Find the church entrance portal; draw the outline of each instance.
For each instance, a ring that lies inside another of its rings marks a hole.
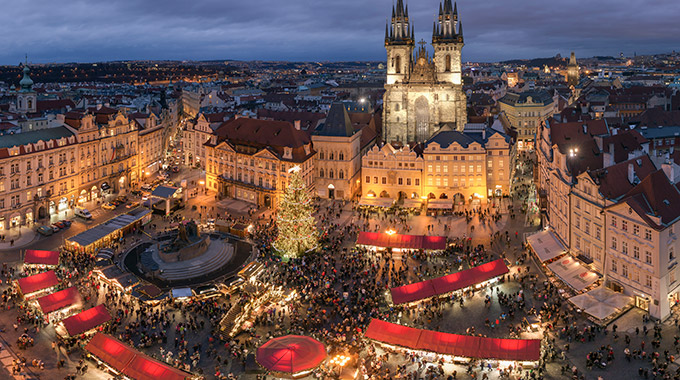
[[[416,142],[424,142],[430,137],[429,132],[429,112],[428,101],[424,96],[420,96],[415,102],[416,133]]]

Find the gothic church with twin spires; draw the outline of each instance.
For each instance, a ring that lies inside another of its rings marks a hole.
[[[451,0],[446,0],[440,5],[438,17],[433,26],[432,45],[435,52],[431,58],[423,41],[419,42],[420,46],[414,56],[415,39],[413,26],[409,19],[408,6],[404,6],[403,0],[398,0],[396,7],[392,9],[392,19],[386,26],[385,37],[385,46],[387,53],[387,72],[383,102],[384,142],[399,145],[403,145],[413,142],[425,142],[441,128],[445,126],[454,130],[462,131],[467,121],[466,96],[462,89],[461,50],[464,45],[462,25],[458,19],[457,5],[451,5]]]

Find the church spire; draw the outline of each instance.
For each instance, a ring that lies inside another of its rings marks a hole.
[[[457,4],[458,3],[454,2],[454,7],[453,14],[457,19],[458,13],[457,8]]]

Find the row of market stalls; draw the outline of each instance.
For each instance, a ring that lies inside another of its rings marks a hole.
[[[149,222],[152,215],[150,210],[139,207],[127,213],[119,215],[111,219],[92,228],[86,230],[65,240],[66,249],[76,252],[85,253],[93,253],[100,248],[107,247],[118,240],[127,232]]]
[[[60,255],[58,251],[27,250],[24,254],[24,264],[26,268],[52,269],[15,280],[18,293],[28,305],[50,322],[55,323],[55,329],[59,338],[66,339],[73,337],[86,335],[95,331],[111,320],[111,316],[107,309],[102,305],[84,311],[78,312],[83,306],[81,295],[76,287],[71,287],[59,290],[60,281],[53,269],[58,267]]]
[[[85,347],[89,357],[93,359],[106,368],[114,375],[136,380],[179,380],[194,379],[198,377],[190,373],[176,368],[162,362],[154,359],[138,351],[118,340],[108,335],[101,333],[96,333]]]
[[[600,276],[588,268],[586,264],[569,254],[567,250],[550,230],[544,230],[527,237],[527,243],[548,273],[553,274],[570,288],[561,292],[566,295],[576,294],[568,298],[572,304],[592,317],[594,322],[605,324],[629,309],[633,301],[633,298],[606,288],[602,284],[598,286]]]
[[[402,250],[442,250],[446,249],[447,241],[445,236],[410,235],[384,232],[360,232],[356,244],[362,246],[372,249],[387,248]]]
[[[396,205],[405,209],[422,209],[424,205],[426,206],[428,213],[432,215],[441,214],[445,214],[454,210],[455,202],[451,199],[429,199],[425,200],[420,198],[404,198],[398,202],[392,198],[369,196],[361,197],[358,203],[359,207],[372,208],[390,208]],[[464,201],[462,202],[458,201],[458,205],[464,205]]]
[[[512,365],[516,366],[533,367],[539,362],[541,351],[541,339],[513,339],[491,338],[467,335],[460,335],[413,328],[372,318],[364,337],[384,345],[416,351],[439,354],[449,358],[451,362],[466,362],[472,359],[482,359],[492,361],[496,361],[498,366],[504,367]]]
[[[480,288],[508,273],[509,269],[502,259],[498,259],[466,270],[440,277],[428,280],[392,288],[390,290],[392,301],[394,305],[405,304],[411,304],[437,296],[445,295],[453,292],[466,290],[472,287]]]

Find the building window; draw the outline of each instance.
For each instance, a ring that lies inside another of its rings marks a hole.
[[[611,220],[611,226],[613,227],[617,227],[617,219],[616,217],[612,217]]]
[[[611,262],[611,270],[613,273],[617,273],[618,272],[617,261],[612,259]]]
[[[576,238],[575,247],[578,250],[582,249],[581,248],[581,239],[578,235]]]
[[[580,229],[580,217],[578,216],[576,216],[575,221],[575,227],[579,229]]]
[[[639,246],[633,246],[633,256],[636,260],[640,260],[640,251]]]
[[[596,235],[595,237],[597,240],[601,240],[601,229],[600,227],[596,227],[596,231],[595,229]]]
[[[421,179],[417,178],[415,180],[415,186],[419,186],[420,184],[420,180]]]
[[[612,237],[611,242],[611,248],[615,250],[617,249],[617,239],[614,237]]]
[[[645,251],[645,262],[648,264],[652,265],[652,255],[650,251]]]
[[[652,280],[651,275],[647,274],[645,274],[645,286],[648,288],[652,288]]]
[[[398,178],[398,185],[403,185],[403,180],[402,178]]]
[[[635,225],[637,224],[633,225],[633,233],[635,236],[639,236],[640,230],[640,229],[639,225]]]
[[[626,241],[623,241],[621,247],[622,247],[621,250],[623,254],[627,255],[628,253],[628,245]]]
[[[407,186],[411,186],[412,182],[411,178],[407,178],[406,180],[406,184]]]
[[[651,242],[652,238],[652,233],[650,229],[645,229],[645,238],[646,240],[650,240]]]
[[[621,224],[621,228],[623,231],[627,231],[628,229],[628,222],[626,220],[622,220]]]
[[[428,165],[428,172],[432,173],[431,172],[433,171],[433,167],[432,165]]]
[[[386,183],[386,177],[382,177],[381,180],[381,182],[384,186]]]
[[[370,184],[370,176],[366,176],[365,182],[368,184]]]
[[[374,184],[378,184],[378,177],[376,176],[373,177],[373,182]]]
[[[669,261],[671,261],[675,259],[674,252],[674,250],[672,246],[670,247],[669,248]]]

